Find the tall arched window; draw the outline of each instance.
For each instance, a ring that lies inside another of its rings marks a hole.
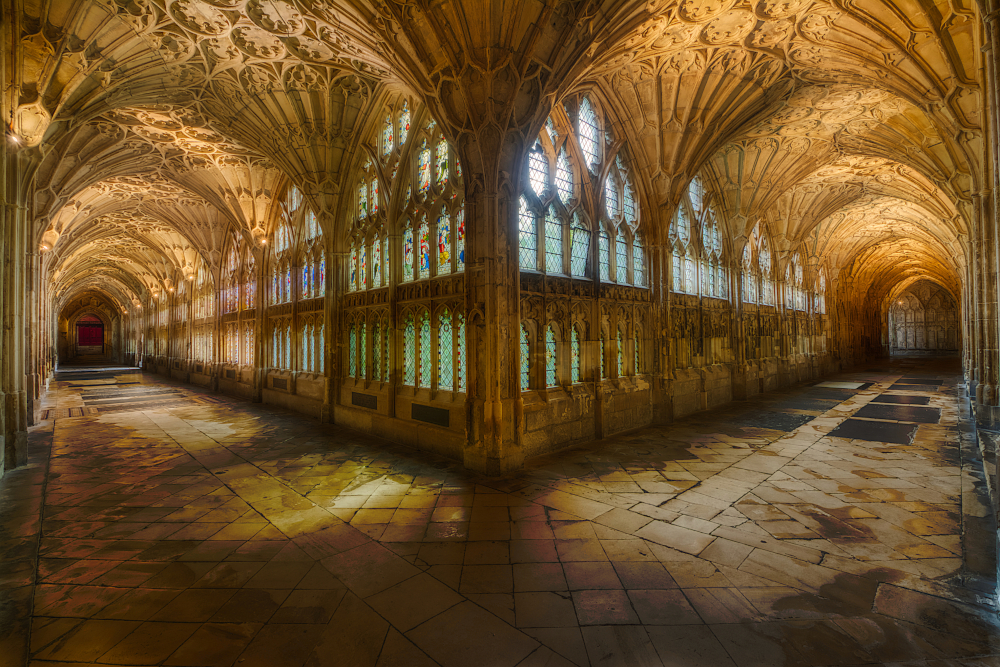
[[[523,323],[520,330],[520,387],[523,392],[530,388],[530,349],[528,331]]]
[[[762,235],[760,248],[758,256],[759,267],[761,282],[761,303],[765,305],[775,305],[774,293],[773,262],[769,244],[766,237]]]
[[[760,233],[759,224],[753,228],[744,250],[742,260],[743,282],[743,300],[748,303],[758,303],[759,297],[759,263],[758,259],[760,239]]]
[[[821,268],[818,273],[816,283],[816,287],[814,311],[819,314],[826,314],[827,310],[827,281],[825,269]]]
[[[446,307],[439,317],[438,330],[438,389],[450,390],[454,388],[453,355],[453,336],[451,314]]]
[[[349,377],[357,377],[357,335],[356,326],[352,323],[349,330]]]
[[[574,325],[571,331],[571,383],[576,383],[580,382],[580,369],[581,361],[580,338],[578,326]]]
[[[624,362],[625,358],[624,349],[624,340],[622,330],[619,328],[617,332],[617,346],[616,344],[617,352],[617,373],[619,377],[623,377],[625,374],[625,366]]]
[[[701,178],[696,176],[689,184],[679,203],[670,226],[669,239],[672,251],[672,291],[716,298],[727,298],[728,274],[725,265],[719,219],[711,197],[707,196]]]
[[[426,311],[421,315],[419,327],[419,353],[418,386],[423,387],[431,387],[432,366],[430,319]]]
[[[466,354],[465,331],[465,320],[464,315],[458,313],[456,317],[458,322],[457,339],[456,345],[457,349],[456,360],[457,388],[459,392],[466,392]]]
[[[545,328],[545,369],[546,387],[552,387],[557,386],[557,345],[555,333],[552,326],[550,325]]]
[[[379,381],[383,381],[383,358],[382,331],[380,322],[376,321],[373,325],[372,330],[372,379]],[[390,133],[392,125],[389,121]]]
[[[403,384],[411,386],[415,386],[416,371],[416,332],[413,314],[408,312],[405,321],[403,336]]]

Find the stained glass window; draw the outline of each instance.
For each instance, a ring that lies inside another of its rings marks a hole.
[[[413,281],[414,273],[414,258],[413,235],[413,230],[409,226],[404,230],[403,239],[403,278],[403,282]]]
[[[382,381],[382,358],[381,329],[379,321],[373,324],[372,341],[372,378],[377,381]]]
[[[633,281],[636,286],[645,287],[646,283],[644,259],[644,252],[641,240],[637,233],[633,240]]]
[[[560,150],[557,160],[555,182],[559,197],[564,205],[568,204],[573,195],[573,171],[564,145]]]
[[[418,191],[422,194],[426,194],[430,186],[431,168],[430,162],[431,160],[431,152],[426,143],[426,140],[422,140],[421,149],[418,156]]]
[[[318,276],[314,281],[313,288],[318,296],[325,296],[326,288],[326,272],[325,274],[326,266],[325,253],[321,249],[320,254],[319,269]]]
[[[390,255],[388,248],[388,237],[383,237],[382,241],[383,275],[383,284],[388,284],[390,273],[389,257]]]
[[[457,353],[456,357],[457,385],[457,390],[461,392],[466,392],[466,355],[465,326],[464,315],[458,313]]]
[[[600,379],[602,380],[606,378],[606,338],[604,332],[602,331],[600,336],[599,347],[599,367]]]
[[[359,331],[358,349],[359,363],[359,377],[366,378],[366,323],[361,323]]]
[[[349,331],[349,377],[357,377],[357,348],[356,329],[354,325],[352,324]]]
[[[370,210],[373,215],[379,210],[379,187],[377,178],[372,178],[370,186]]]
[[[416,343],[414,322],[412,314],[408,314],[405,321],[404,336],[403,365],[403,385],[415,386],[416,350]]]
[[[431,361],[431,348],[430,325],[429,315],[425,312],[421,317],[420,323],[419,362],[419,386],[424,387],[430,387],[432,370]]]
[[[636,204],[630,180],[626,176],[623,183],[623,212],[628,223],[634,227],[637,220],[637,211]]]
[[[307,239],[313,239],[320,235],[320,230],[315,212],[311,209],[306,212],[305,218],[305,222],[307,235]]]
[[[319,373],[325,373],[325,323],[320,324],[320,331],[318,339],[316,342],[318,350],[317,355],[319,361],[318,368]]]
[[[442,209],[441,215],[439,217],[437,223],[437,271],[438,275],[443,275],[451,272],[451,229],[450,218],[446,210]]]
[[[526,199],[522,195],[520,199],[519,220],[519,264],[521,268],[530,269],[535,269],[537,265],[537,242],[536,215],[528,206]]]
[[[577,383],[580,381],[580,344],[578,328],[574,326],[571,331],[571,383]]]
[[[404,202],[404,207],[409,205],[411,199],[412,191],[412,187],[408,183],[407,187]]]
[[[398,145],[402,146],[406,142],[410,128],[410,112],[408,106],[408,102],[405,101],[399,118],[399,132]]]
[[[587,167],[592,170],[599,164],[599,130],[596,115],[588,97],[583,97],[579,109],[579,142]]]
[[[253,365],[253,345],[254,341],[253,332],[253,324],[247,324],[244,330],[244,352],[243,357],[245,365]]]
[[[309,278],[310,276],[309,258],[303,258],[301,270],[301,292],[302,298],[309,298],[311,294]]]
[[[465,265],[465,220],[464,205],[458,209],[456,223],[457,227],[456,234],[456,250],[455,248],[457,262],[456,271],[464,271]]]
[[[366,183],[362,182],[358,187],[358,219],[362,220],[368,217],[368,189]]]
[[[529,182],[532,189],[535,194],[540,197],[544,194],[547,188],[548,176],[548,162],[540,143],[536,143],[528,155],[529,175]]]
[[[586,270],[589,257],[591,236],[589,231],[583,224],[578,214],[574,214],[573,221],[571,228],[571,275],[578,277],[584,277],[586,274]]]
[[[605,184],[605,198],[606,210],[609,217],[613,219],[619,215],[619,202],[617,186],[612,175],[610,174],[606,177]]]
[[[288,191],[287,205],[290,212],[295,213],[301,205],[303,200],[303,196],[300,190],[295,185]]]
[[[271,303],[276,304],[280,302],[280,286],[278,268],[277,266],[273,266],[271,276]]]
[[[636,375],[640,374],[640,341],[639,332],[637,326],[634,336],[634,351],[633,349],[634,357],[634,372]]]
[[[619,328],[617,335],[617,372],[619,377],[623,377],[625,375],[624,362],[623,338],[621,330]]]
[[[530,351],[528,333],[524,325],[522,323],[520,334],[520,387],[522,391],[529,389],[530,367]]]
[[[453,369],[453,338],[451,318],[450,312],[446,309],[440,314],[438,333],[438,389],[452,390],[454,378]]]
[[[419,252],[418,265],[420,278],[427,278],[430,274],[430,251],[429,228],[425,214],[421,219],[421,223],[419,229]]]
[[[557,376],[556,371],[557,355],[556,340],[554,332],[551,326],[547,326],[545,333],[545,355],[546,387],[552,387],[557,385]]]
[[[367,246],[362,242],[359,249],[358,278],[358,290],[365,290],[367,287]]]
[[[350,257],[349,272],[349,291],[353,291],[357,290],[357,248],[352,246]]]
[[[628,264],[627,252],[628,244],[625,238],[623,230],[620,227],[616,236],[616,281],[620,283],[627,283],[627,262]]]
[[[437,143],[435,150],[436,163],[435,167],[436,175],[436,182],[438,187],[442,187],[448,182],[448,159],[449,151],[448,144],[442,136]]]
[[[546,272],[559,274],[563,273],[563,260],[562,224],[557,216],[554,207],[550,206],[547,213],[545,221],[545,246]]]
[[[602,228],[599,234],[599,245],[598,249],[599,253],[600,279],[606,281],[610,281],[610,238],[606,230]]]
[[[376,237],[372,244],[372,286],[376,288],[382,286],[382,240]]]
[[[390,115],[386,115],[384,122],[382,133],[382,150],[383,156],[388,156],[391,152],[393,148],[393,123]]]

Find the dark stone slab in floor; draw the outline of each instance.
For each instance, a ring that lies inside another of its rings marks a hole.
[[[839,404],[841,401],[834,399],[825,399],[801,398],[797,397],[771,401],[768,402],[770,408],[776,410],[803,410],[824,412]]]
[[[927,385],[905,384],[897,382],[889,388],[907,391],[913,391],[936,392],[940,389],[938,385]]]
[[[860,419],[850,418],[841,423],[838,427],[829,433],[829,437],[834,437],[900,444],[910,444],[917,427],[913,424],[901,424],[885,422],[868,421]]]
[[[922,378],[918,377],[904,377],[896,382],[900,384],[904,383],[911,384],[932,384],[941,385],[944,381],[938,378],[926,377]]]
[[[733,421],[737,426],[769,429],[781,431],[791,431],[815,419],[813,415],[808,415],[777,412],[753,412],[735,416]]]
[[[803,392],[801,396],[811,399],[834,400],[839,403],[852,397],[856,392],[856,390],[813,387]]]
[[[860,418],[881,419],[921,423],[938,423],[940,419],[940,408],[906,405],[868,404],[856,412],[854,416]]]
[[[872,401],[878,403],[899,404],[922,405],[927,405],[930,401],[930,397],[925,396],[905,395],[899,395],[881,394]]]

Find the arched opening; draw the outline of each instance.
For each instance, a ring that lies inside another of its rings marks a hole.
[[[92,314],[87,314],[78,319],[76,325],[76,343],[78,355],[104,355],[104,324],[98,317]]]
[[[948,291],[936,283],[928,280],[920,280],[905,290],[894,299],[889,308],[888,317],[889,349],[891,354],[906,354],[923,353],[936,354],[957,353],[961,344],[960,315],[957,303]]]

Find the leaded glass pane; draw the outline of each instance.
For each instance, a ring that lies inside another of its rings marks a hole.
[[[301,270],[301,294],[303,298],[309,298],[311,295],[310,283],[309,278],[310,277],[309,262],[308,258],[303,258]]]
[[[431,152],[426,143],[426,139],[422,143],[422,147],[418,157],[418,190],[420,194],[425,194],[429,189],[431,177]]]
[[[579,142],[587,167],[593,170],[599,162],[599,130],[596,115],[588,98],[583,96],[579,111]]]
[[[545,246],[546,272],[559,274],[563,273],[563,264],[562,259],[563,253],[562,230],[562,224],[556,215],[555,209],[550,206],[545,220]]]
[[[391,152],[393,148],[393,125],[391,116],[387,115],[385,118],[382,133],[382,150],[383,156],[388,156]]]
[[[426,218],[426,216],[422,216],[419,231],[419,250],[418,265],[420,278],[427,278],[430,274],[430,251],[429,228]]]
[[[453,370],[453,336],[450,312],[446,309],[440,316],[438,334],[438,389],[452,390],[454,377]]]
[[[465,216],[464,205],[457,211],[456,250],[455,248],[457,262],[456,271],[460,272],[465,270]]]
[[[530,383],[530,351],[528,333],[524,325],[522,323],[520,335],[520,386],[522,391],[528,390]]]
[[[319,225],[318,226],[316,215],[314,211],[310,209],[306,213],[305,220],[307,235],[307,239],[314,239],[320,234]]]
[[[620,329],[617,334],[617,372],[619,377],[625,376],[623,346],[623,337]]]
[[[404,103],[399,120],[399,133],[398,144],[401,146],[406,142],[410,128],[410,113],[407,102]]]
[[[359,372],[358,376],[362,378],[366,377],[366,371],[367,367],[366,362],[366,324],[362,323],[359,330],[358,350],[359,354]]]
[[[349,265],[349,291],[353,291],[357,290],[357,248],[352,246]]]
[[[451,227],[450,218],[446,210],[442,209],[442,212],[438,219],[437,224],[438,239],[437,240],[437,271],[438,275],[451,274]]]
[[[359,249],[358,278],[358,289],[363,290],[367,288],[367,247],[363,242]]]
[[[370,202],[370,210],[373,215],[379,210],[379,187],[377,178],[373,178],[371,181],[370,190],[371,197]]]
[[[314,290],[316,290],[317,296],[325,296],[326,288],[326,272],[325,274],[326,266],[325,254],[322,250],[319,265],[318,275],[314,280]]]
[[[636,286],[645,287],[646,283],[644,259],[644,252],[640,238],[636,236],[633,241],[633,281]]]
[[[383,359],[381,339],[381,330],[380,323],[376,322],[373,326],[372,341],[372,375],[374,380],[379,381],[383,379],[382,375]]]
[[[684,274],[685,292],[692,294],[696,293],[697,288],[696,273],[696,267],[694,259],[688,255],[684,260]]]
[[[551,116],[546,119],[545,128],[550,140],[554,145],[557,137],[557,133]]]
[[[413,281],[414,272],[414,257],[413,230],[408,227],[404,230],[403,239],[403,265],[402,269],[403,277],[403,282]]]
[[[536,142],[535,147],[528,153],[529,165],[529,182],[533,192],[538,196],[542,197],[547,189],[548,177],[548,162],[540,144]]]
[[[409,314],[406,319],[404,331],[403,372],[403,385],[415,386],[416,350],[415,328],[412,314]]]
[[[520,268],[529,269],[537,269],[537,243],[536,214],[528,208],[526,199],[522,196],[520,200],[519,221],[519,262]]]
[[[688,193],[690,201],[696,216],[700,216],[703,210],[704,196],[704,190],[700,178],[694,177],[689,185]]]
[[[357,373],[357,348],[356,329],[354,325],[351,325],[349,332],[349,377],[356,377]]]
[[[465,327],[464,316],[459,313],[458,318],[459,325],[458,329],[456,366],[457,376],[457,390],[461,392],[466,392],[466,356]]]
[[[419,371],[419,386],[424,387],[430,387],[432,370],[431,361],[431,349],[430,320],[429,316],[426,312],[421,316],[420,325],[420,333],[419,352],[420,356]]]
[[[589,257],[589,246],[591,238],[591,234],[581,222],[578,215],[574,214],[573,223],[571,229],[571,263],[570,267],[571,275],[578,277],[584,277],[586,274],[587,265]]]
[[[573,171],[565,147],[561,148],[557,158],[555,182],[559,197],[564,205],[568,204],[573,195]]]
[[[600,338],[599,347],[599,369],[600,379],[602,380],[606,378],[606,340],[605,335],[602,331]]]
[[[435,149],[436,163],[435,169],[436,173],[436,182],[438,187],[442,187],[448,182],[448,154],[449,156],[448,144],[444,138],[440,138]]]
[[[580,343],[578,330],[575,326],[571,332],[571,383],[577,383],[580,381]]]
[[[616,281],[620,283],[627,283],[627,268],[628,264],[627,251],[628,245],[624,235],[623,230],[619,229],[616,238]]]
[[[727,298],[727,287],[728,285],[726,269],[721,266],[716,266],[716,295],[720,298]]]
[[[320,327],[320,331],[318,339],[316,342],[318,352],[317,356],[319,360],[318,367],[318,373],[325,373],[325,323],[322,323]]]
[[[552,387],[557,385],[557,375],[556,371],[557,353],[555,336],[552,327],[548,326],[545,332],[545,355],[546,387]]]
[[[633,371],[637,376],[640,372],[640,343],[639,334],[636,330],[633,343],[634,343],[633,357],[634,355],[634,367]]]
[[[619,215],[619,203],[617,186],[611,174],[606,177],[605,184],[605,198],[606,210],[609,217],[613,219]]]
[[[388,247],[388,238],[384,236],[381,242],[382,246],[383,274],[383,284],[388,284],[390,273],[390,265],[389,263],[390,255]]]
[[[712,295],[711,280],[711,272],[710,267],[707,261],[703,260],[700,263],[701,289],[701,295],[710,296]]]
[[[610,238],[606,231],[602,229],[599,234],[599,253],[600,279],[606,281],[610,281]]]
[[[361,220],[365,219],[368,215],[368,189],[366,183],[362,182],[358,187],[358,219]]]
[[[628,223],[634,227],[637,220],[637,211],[636,204],[630,181],[626,176],[623,183],[623,212]]]

